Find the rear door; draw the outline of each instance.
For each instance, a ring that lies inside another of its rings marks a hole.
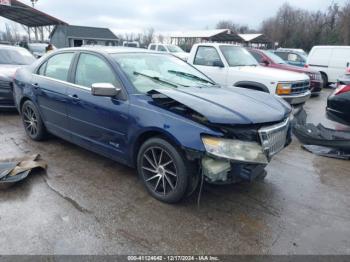
[[[350,48],[344,47],[337,47],[333,49],[333,50],[329,64],[329,68],[328,73],[329,82],[336,82],[339,77],[343,75],[346,71],[347,66],[348,68],[348,64],[350,61]]]
[[[198,48],[194,58],[193,65],[199,70],[214,80],[214,81],[222,86],[227,86],[227,79],[228,67],[225,67],[224,63],[215,47],[209,46],[198,46]],[[215,66],[222,63],[223,67]]]
[[[333,51],[332,47],[314,47],[311,51],[309,55],[307,63],[309,67],[317,71],[323,72],[329,75],[329,65],[330,61]]]
[[[69,76],[71,71],[72,63],[75,53],[73,52],[59,53],[51,57],[39,67],[38,71],[33,75],[32,82],[33,89],[36,94],[37,102],[46,127],[49,131],[59,136],[69,139],[67,111],[67,104],[68,100],[67,93],[67,87],[69,84]]]
[[[109,83],[117,86],[121,86],[118,77],[109,63],[104,57],[94,53],[82,52],[77,59],[73,77],[75,85],[67,89],[67,93],[69,98],[68,108],[69,128],[72,134],[74,142],[84,147],[112,158],[117,159],[122,161],[125,157],[125,152],[127,149],[127,134],[129,119],[129,104],[126,98],[126,92],[122,90],[121,96],[113,98],[109,97],[100,97],[91,95],[91,86],[95,83]]]

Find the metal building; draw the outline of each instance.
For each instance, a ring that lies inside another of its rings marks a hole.
[[[50,35],[50,42],[58,48],[71,47],[78,47],[84,45],[107,45],[114,46],[118,44],[118,39],[113,33],[110,29],[106,28],[88,27],[83,26],[61,25],[57,25]]]

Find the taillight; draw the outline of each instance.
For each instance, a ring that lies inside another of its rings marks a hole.
[[[350,67],[348,67],[346,71],[348,73],[350,73]]]
[[[348,92],[350,92],[350,85],[339,85],[337,89],[335,90],[334,95],[337,95],[342,94]]]
[[[304,65],[305,68],[309,68],[309,65],[307,64]]]

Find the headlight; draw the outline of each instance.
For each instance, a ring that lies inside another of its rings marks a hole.
[[[262,146],[255,142],[247,142],[239,140],[235,140],[227,139],[212,137],[203,137],[202,140],[204,144],[206,151],[211,155],[219,157],[237,161],[254,163],[267,164],[268,160],[266,156],[263,151]]]
[[[276,93],[279,95],[287,95],[291,94],[292,90],[292,84],[290,83],[278,83]]]

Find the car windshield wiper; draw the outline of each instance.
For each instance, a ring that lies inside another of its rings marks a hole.
[[[172,70],[168,70],[169,73],[182,76],[190,79],[196,80],[201,82],[208,83],[215,85],[216,84],[212,82],[203,78],[197,76],[189,73],[178,71]]]
[[[178,87],[179,84],[176,84],[170,81],[161,79],[159,77],[153,76],[152,76],[138,72],[134,71],[133,74],[136,75],[142,76],[152,80],[156,82],[157,82],[171,86],[175,88],[179,88]]]

